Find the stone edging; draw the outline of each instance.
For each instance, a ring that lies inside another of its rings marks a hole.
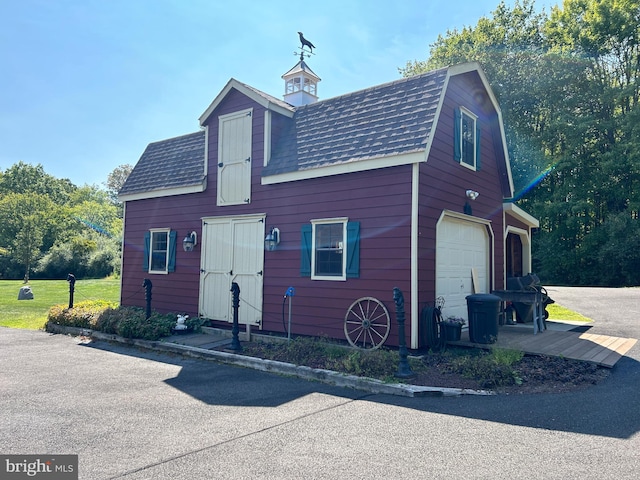
[[[419,386],[400,383],[391,384],[375,379],[350,375],[323,369],[318,369],[277,361],[261,359],[238,354],[211,350],[168,342],[125,338],[114,334],[109,334],[84,328],[63,326],[47,322],[46,332],[80,336],[87,336],[94,339],[131,345],[152,350],[177,354],[191,357],[218,361],[222,363],[250,368],[257,370],[291,376],[337,386],[351,388],[376,394],[386,394],[409,397],[444,396],[479,395],[496,395],[491,391],[456,388]]]

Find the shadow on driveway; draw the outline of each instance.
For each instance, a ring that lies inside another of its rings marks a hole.
[[[103,341],[99,341],[86,346],[119,354],[178,365],[182,368],[177,376],[165,381],[168,385],[210,405],[261,407],[277,407],[312,393],[320,393],[358,400],[398,406],[428,412],[438,413],[526,427],[569,432],[623,439],[631,437],[640,431],[640,411],[638,404],[640,389],[640,365],[634,358],[624,357],[618,363],[607,380],[599,385],[568,393],[515,395],[409,398],[375,394],[308,381],[205,360],[172,355]]]

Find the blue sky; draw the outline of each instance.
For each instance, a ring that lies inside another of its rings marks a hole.
[[[329,98],[400,78],[398,70],[410,60],[426,60],[430,44],[449,30],[475,25],[480,17],[490,15],[500,0],[318,0],[314,1],[246,0],[242,2],[214,0],[0,0],[0,171],[20,161],[43,165],[46,172],[58,178],[68,178],[77,185],[94,184],[101,186],[111,171],[120,164],[135,164],[148,143],[199,130],[198,118],[232,77],[281,99],[285,86],[280,76],[294,66],[298,59],[293,53],[299,46],[297,30],[316,45],[315,55],[306,61],[322,80],[317,87],[320,98]],[[559,1],[537,0],[536,6],[548,9]]]

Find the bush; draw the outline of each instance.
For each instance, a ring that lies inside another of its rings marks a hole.
[[[154,311],[149,319],[145,318],[146,314],[144,309],[137,307],[117,307],[115,303],[100,301],[92,301],[77,303],[72,310],[62,305],[57,305],[51,308],[48,315],[48,321],[57,325],[85,328],[121,336],[127,338],[135,338],[147,340],[157,340],[163,337],[171,335],[171,329],[176,323],[177,314],[160,314]],[[187,320],[187,325],[191,327],[196,331],[200,328],[201,322],[197,318]]]
[[[83,301],[75,304],[73,309],[69,309],[66,305],[55,305],[49,310],[48,317],[48,321],[58,325],[84,328],[91,329],[96,329],[100,314],[107,308],[117,305],[113,302],[99,301]]]

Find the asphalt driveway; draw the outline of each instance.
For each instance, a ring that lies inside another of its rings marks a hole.
[[[195,359],[185,358],[101,342],[85,344],[72,337],[0,327],[0,454],[79,454],[81,479],[124,479],[265,478],[282,479],[409,478],[518,478],[535,479],[636,478],[640,467],[640,365],[637,345],[617,364],[607,382],[576,393],[479,397],[408,398],[374,395]],[[638,325],[631,317],[620,322],[613,310],[628,301],[625,311],[636,310],[639,291],[585,289],[579,292],[552,287],[549,294],[558,302],[593,318],[602,333],[637,337]]]

